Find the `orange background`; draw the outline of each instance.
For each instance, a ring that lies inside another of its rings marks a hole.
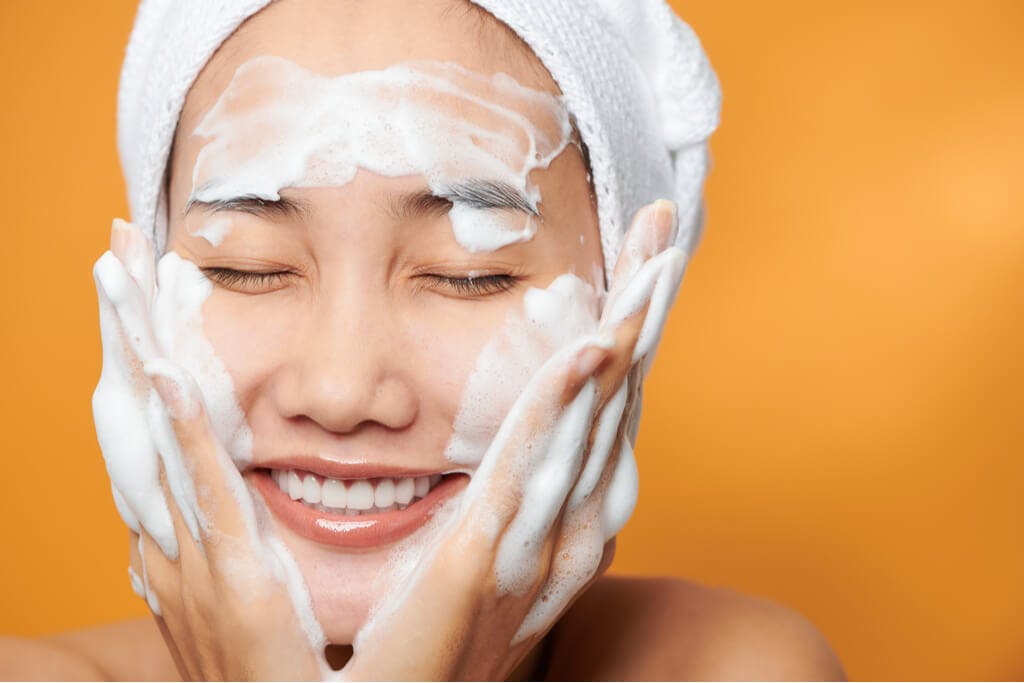
[[[724,84],[724,122],[714,139],[706,237],[687,276],[649,386],[640,443],[641,499],[635,518],[622,536],[615,571],[686,576],[775,599],[798,608],[826,633],[854,678],[1024,678],[1024,76],[1024,5],[1019,0],[842,2],[689,0],[676,4],[701,36]],[[127,213],[114,145],[116,79],[135,7],[131,0],[65,4],[6,0],[0,5],[1,141],[5,257],[0,272],[2,406],[6,456],[0,510],[0,633],[39,634],[144,614],[143,605],[128,588],[125,534],[114,510],[92,427],[89,399],[101,362],[90,266],[107,242],[110,217]]]

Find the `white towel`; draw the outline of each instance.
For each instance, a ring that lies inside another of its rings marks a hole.
[[[717,125],[721,98],[717,79],[695,33],[661,0],[472,0],[509,26],[532,48],[558,84],[590,154],[606,272],[612,271],[623,234],[636,210],[657,198],[675,199],[679,208],[679,245],[689,254],[695,249],[703,224],[702,189],[708,166],[707,140]],[[167,212],[163,181],[174,132],[188,90],[213,52],[244,20],[267,5],[270,0],[142,0],[122,69],[118,100],[118,144],[133,221],[152,236],[159,252],[165,247]]]

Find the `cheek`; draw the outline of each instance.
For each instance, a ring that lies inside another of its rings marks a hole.
[[[291,305],[286,297],[275,295],[247,297],[215,289],[203,307],[204,332],[215,352],[225,367],[234,385],[237,399],[244,411],[248,413],[265,378],[282,363],[284,354],[293,342],[290,332],[294,331],[297,320],[296,307]]]
[[[445,452],[446,457],[453,462],[470,467],[478,465],[507,415],[530,381],[547,360],[564,346],[596,331],[598,324],[599,297],[596,290],[586,281],[570,273],[556,278],[546,289],[532,289],[527,292],[518,311],[497,327],[479,353],[467,379],[456,418],[453,433]]]
[[[501,300],[486,302],[457,302],[440,299],[406,313],[404,329],[409,355],[405,364],[406,372],[415,377],[416,384],[420,389],[420,408],[424,417],[431,415],[444,424],[444,438],[438,445],[438,453],[443,450],[450,436],[480,355],[502,327],[510,311],[520,307],[520,297],[508,296]]]
[[[448,440],[468,383],[482,351],[502,330],[510,311],[521,310],[521,297],[509,296],[491,301],[461,301],[428,294],[400,303],[385,300],[369,309],[391,308],[379,321],[364,321],[378,331],[386,326],[387,348],[361,349],[353,364],[373,364],[380,372],[352,374],[362,380],[386,378],[398,380],[402,391],[412,392],[418,407],[417,423],[412,430],[417,436],[416,448],[440,454]],[[269,393],[276,372],[288,372],[290,362],[308,362],[311,347],[322,347],[306,334],[295,334],[298,329],[316,335],[319,326],[310,323],[316,316],[308,301],[282,293],[248,297],[215,289],[203,306],[203,326],[206,337],[233,382],[238,403],[250,419],[258,419],[253,406],[273,406]],[[254,422],[252,427],[259,432],[260,425]]]

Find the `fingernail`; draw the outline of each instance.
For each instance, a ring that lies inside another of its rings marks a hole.
[[[171,417],[176,420],[185,420],[195,418],[198,414],[198,405],[187,385],[186,381],[178,367],[165,359],[158,358],[146,361],[143,366],[143,372],[150,379]]]
[[[110,242],[110,250],[123,261],[126,256],[130,241],[129,225],[122,219],[118,218],[114,218],[112,222]]]
[[[659,199],[654,204],[654,209],[656,213],[656,219],[659,224],[667,223],[669,227],[664,241],[660,246],[659,253],[670,246],[674,245],[678,234],[678,211],[676,202],[664,199]]]
[[[601,365],[607,358],[609,354],[609,348],[603,345],[591,344],[586,346],[577,353],[573,362],[573,372],[575,381],[584,381],[594,374]]]

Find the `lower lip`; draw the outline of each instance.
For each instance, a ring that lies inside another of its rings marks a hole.
[[[468,480],[466,476],[446,476],[422,499],[415,501],[403,510],[394,510],[382,513],[353,516],[323,512],[292,498],[280,489],[267,470],[250,471],[250,480],[260,493],[275,516],[294,532],[319,543],[344,548],[368,548],[386,545],[400,540],[425,525],[443,503],[464,488]]]

